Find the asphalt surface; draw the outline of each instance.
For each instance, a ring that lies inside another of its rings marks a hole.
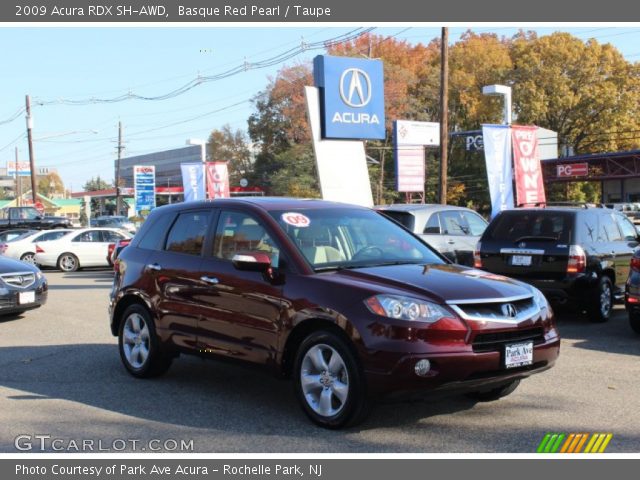
[[[137,380],[126,373],[120,362],[115,341],[108,328],[107,301],[112,277],[109,271],[86,271],[70,274],[45,272],[50,284],[49,303],[44,307],[17,317],[0,318],[0,452],[20,452],[16,444],[26,451],[71,451],[147,451],[161,449],[176,452],[345,452],[533,452],[546,432],[611,432],[614,436],[606,452],[640,452],[640,337],[630,330],[624,310],[619,306],[609,323],[594,325],[577,316],[561,314],[559,324],[563,338],[560,358],[553,369],[524,381],[512,395],[493,403],[476,403],[459,396],[416,402],[397,402],[378,405],[365,423],[355,428],[336,432],[317,428],[308,421],[296,403],[290,383],[248,368],[183,356],[179,358],[165,376],[152,380]]]

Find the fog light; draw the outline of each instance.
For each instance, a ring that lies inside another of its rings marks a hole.
[[[426,359],[423,359],[418,361],[415,365],[414,370],[417,376],[426,376],[430,370],[431,366],[430,361]]]

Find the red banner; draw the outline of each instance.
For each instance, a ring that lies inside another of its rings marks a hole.
[[[230,197],[229,180],[228,170],[226,162],[208,162],[206,166],[207,190],[208,198],[212,199],[217,198],[226,198]]]
[[[516,191],[518,206],[534,206],[538,204],[545,204],[546,200],[538,149],[538,142],[536,132],[538,127],[528,126],[511,126],[514,158]]]

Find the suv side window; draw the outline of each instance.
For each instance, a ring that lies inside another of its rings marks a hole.
[[[201,255],[203,246],[210,223],[211,216],[211,212],[206,210],[186,212],[179,214],[168,235],[165,249],[169,251],[193,255]]]
[[[438,214],[432,214],[427,222],[423,232],[425,234],[441,234],[439,219]]]
[[[589,243],[598,241],[598,217],[599,216],[590,211],[585,212],[581,212],[576,216],[577,228],[579,235],[579,241]]]
[[[630,222],[626,216],[622,215],[615,215],[616,221],[621,231],[624,240],[636,240],[638,236],[635,228],[631,222]]]
[[[220,259],[227,260],[231,260],[236,253],[256,251],[261,251],[270,254],[272,265],[277,266],[279,254],[279,250],[262,225],[252,217],[247,214],[241,212],[227,211],[223,211],[220,215],[215,235],[213,256]]]
[[[164,214],[154,220],[154,222],[146,232],[138,244],[139,248],[154,250],[161,250],[163,246],[167,231],[175,218],[175,214]]]
[[[603,230],[606,237],[605,237],[608,241],[612,242],[619,241],[623,240],[622,236],[618,227],[614,219],[612,214],[608,213],[602,215],[600,219],[601,230]]]
[[[469,229],[469,235],[476,236],[481,236],[486,228],[488,223],[481,217],[477,214],[470,212],[466,211],[462,211],[461,214],[466,221],[468,225]]]
[[[459,211],[445,211],[438,214],[440,218],[443,234],[448,235],[467,235],[469,230],[466,220],[464,220]]]

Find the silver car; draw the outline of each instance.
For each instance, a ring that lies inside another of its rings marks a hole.
[[[488,224],[486,220],[474,211],[468,208],[435,204],[392,204],[394,205],[374,207],[379,211],[400,223],[423,239],[430,245],[455,263],[473,266],[473,253],[478,241]]]

